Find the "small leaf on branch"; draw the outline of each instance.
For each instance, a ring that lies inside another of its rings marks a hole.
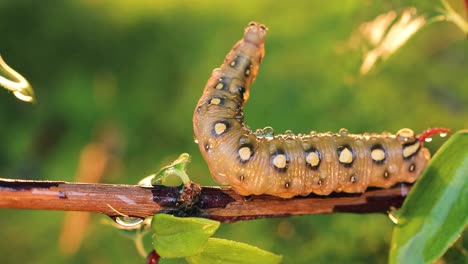
[[[164,185],[169,177],[175,175],[181,180],[184,185],[188,185],[191,181],[186,172],[186,168],[191,159],[190,155],[186,153],[182,153],[177,159],[170,164],[162,168],[156,173],[142,180],[146,182],[148,178],[151,180],[152,185]]]
[[[219,222],[202,218],[192,218],[194,217],[181,218],[165,214],[158,214],[154,216],[152,223],[152,228],[154,232],[153,237],[153,245],[155,250],[161,257],[168,258],[176,258],[194,255],[202,251],[205,244],[218,228],[220,224]]]
[[[219,263],[234,264],[255,264],[259,263],[266,264],[280,263],[282,260],[282,256],[278,255],[272,253],[247,244],[223,239],[214,238],[210,238],[206,244],[204,249],[201,253],[194,256],[188,257],[185,259],[191,264]]]

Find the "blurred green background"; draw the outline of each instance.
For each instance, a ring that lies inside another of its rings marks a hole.
[[[141,1],[136,4],[131,1],[4,1],[0,2],[0,52],[6,62],[28,79],[36,92],[38,103],[31,105],[19,101],[5,90],[0,89],[0,177],[73,181],[94,181],[132,184],[188,151],[193,156],[188,172],[194,181],[209,185],[214,183],[194,141],[191,121],[193,110],[212,69],[220,65],[225,55],[239,38],[248,22],[252,20],[264,23],[269,27],[265,58],[245,109],[246,123],[254,129],[272,125],[278,133],[292,128],[293,132],[336,131],[345,126],[353,133],[395,131],[407,126],[418,132],[430,127],[448,127],[455,131],[468,127],[468,47],[465,35],[451,23],[436,23],[425,26],[384,63],[377,64],[368,75],[361,76],[359,70],[365,45],[354,41],[360,25],[392,9],[401,10],[404,2],[348,0],[328,3],[316,1]],[[383,263],[387,261],[393,223],[384,215],[334,214],[259,220],[223,225],[215,236],[249,243],[285,256],[284,263]],[[104,216],[93,215],[83,231],[83,241],[75,253],[64,254],[60,246],[79,239],[71,236],[60,242],[65,212],[0,210],[0,263],[144,263],[131,242],[112,227],[103,223]],[[97,179],[82,178],[104,154],[106,162]],[[454,263],[461,260],[459,247],[452,250],[445,261]],[[434,152],[444,141],[435,137],[427,146]],[[459,11],[463,12],[462,1],[452,1]],[[428,10],[436,8],[440,3],[435,0]]]

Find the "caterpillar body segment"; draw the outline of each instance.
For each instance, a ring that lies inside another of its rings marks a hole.
[[[333,192],[361,193],[368,187],[389,187],[399,182],[413,182],[424,169],[430,157],[429,151],[423,147],[423,142],[409,129],[402,129],[395,134],[386,133],[380,134],[351,134],[343,129],[338,133],[315,133],[295,135],[291,133],[274,135],[271,128],[253,131],[244,124],[243,107],[249,96],[250,87],[256,76],[264,54],[264,42],[268,31],[264,25],[251,22],[245,30],[243,38],[229,52],[220,68],[214,70],[196,107],[193,118],[194,133],[203,156],[215,181],[224,185],[229,185],[241,195],[253,195],[268,194],[285,198],[313,193],[323,195]]]

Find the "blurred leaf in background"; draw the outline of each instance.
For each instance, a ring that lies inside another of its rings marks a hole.
[[[365,47],[352,45],[353,34],[364,24],[393,10],[400,12],[412,6],[419,15],[437,14],[442,2],[368,1],[349,0],[326,3],[315,1],[274,2],[270,1],[239,1],[235,3],[219,1],[92,1],[8,1],[0,1],[0,54],[33,84],[39,101],[34,106],[21,103],[2,89],[0,95],[0,171],[1,177],[74,181],[82,149],[96,138],[93,134],[108,123],[120,135],[125,147],[116,149],[120,164],[118,169],[107,171],[100,181],[133,184],[160,165],[165,165],[185,151],[194,157],[188,172],[192,180],[204,184],[214,184],[193,139],[191,118],[195,106],[212,69],[220,65],[225,55],[242,35],[243,28],[251,20],[265,23],[270,29],[266,47],[266,55],[245,110],[247,124],[254,129],[272,125],[278,133],[290,129],[296,132],[340,130],[344,126],[354,133],[392,131],[406,126],[418,131],[437,126],[459,130],[468,126],[468,48],[465,34],[453,23],[434,23],[422,27],[381,63],[376,63],[366,75],[360,74]],[[336,214],[260,220],[221,226],[216,236],[250,244],[283,255],[285,263],[338,262],[386,263],[393,224],[385,215],[358,215]],[[132,263],[143,261],[129,240],[121,237],[111,228],[100,224],[100,216],[92,215],[81,246],[73,256],[61,255],[59,248],[59,238],[65,212],[51,212],[1,210],[0,253],[3,263]],[[461,249],[453,248],[444,259],[448,264],[461,260]],[[464,14],[463,1],[448,1],[459,14]],[[443,142],[435,139],[428,147],[433,151]],[[465,235],[460,242],[466,249],[467,239]]]

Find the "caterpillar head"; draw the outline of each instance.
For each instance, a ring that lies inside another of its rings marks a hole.
[[[257,45],[263,44],[265,40],[267,33],[267,28],[265,25],[255,22],[250,22],[244,32],[244,39],[249,42],[251,42]]]

